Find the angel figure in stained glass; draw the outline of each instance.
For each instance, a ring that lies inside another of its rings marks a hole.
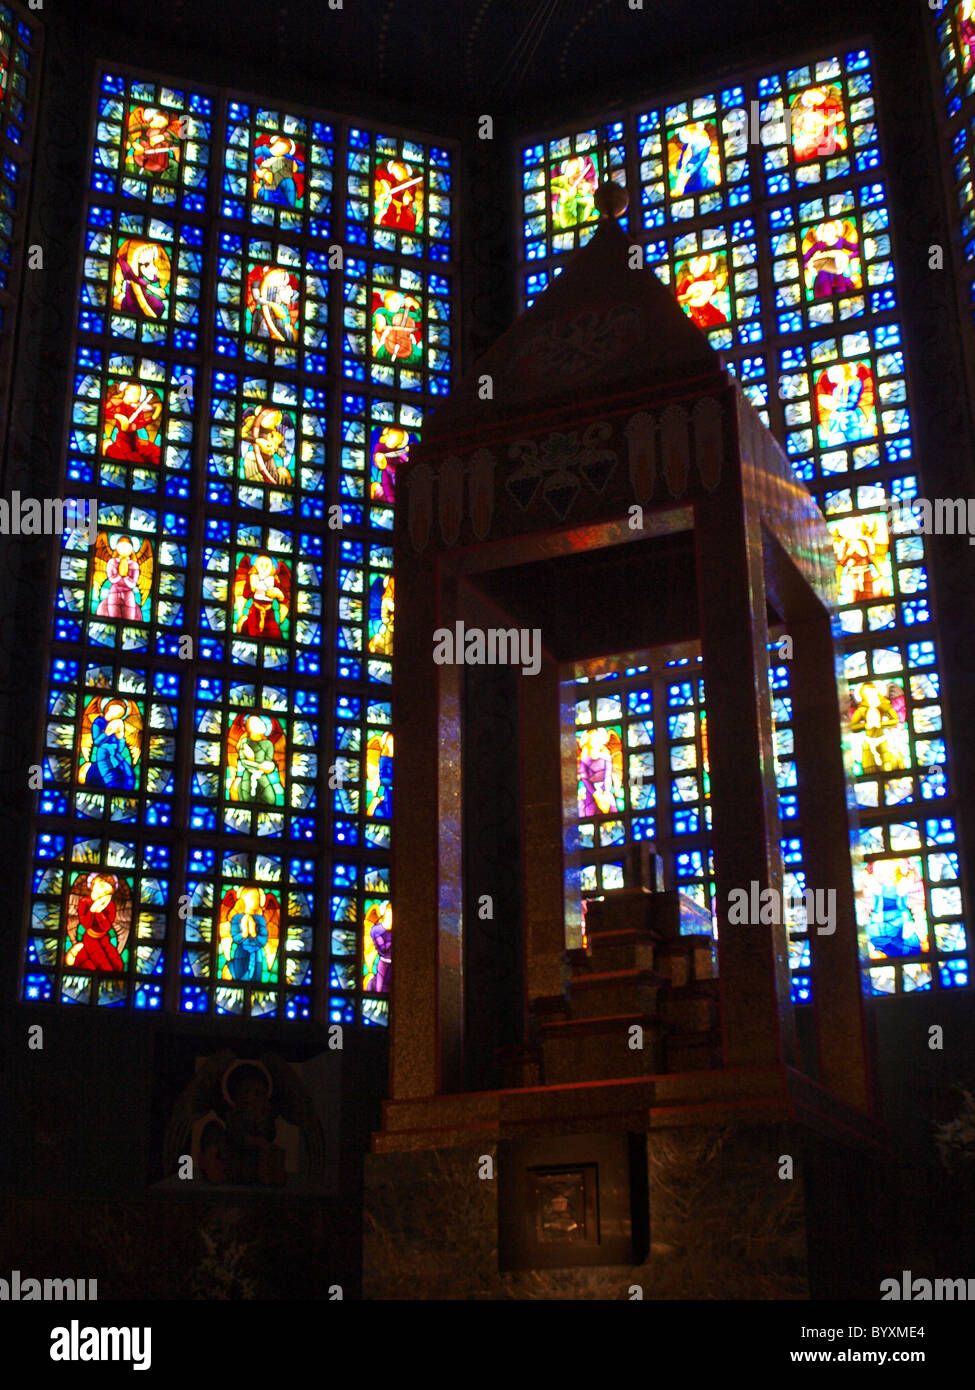
[[[228,763],[229,799],[238,802],[255,802],[267,805],[282,805],[284,798],[285,757],[284,734],[277,720],[257,714],[239,715],[235,718],[228,735]]]
[[[396,466],[407,459],[411,436],[407,431],[397,426],[386,426],[373,431],[370,494],[371,498],[391,506],[395,499],[395,488]]]
[[[264,132],[258,136],[255,145],[255,165],[252,188],[253,196],[260,201],[273,205],[295,208],[302,206],[304,190],[305,151],[303,146],[290,137]]]
[[[364,991],[382,994],[389,993],[391,985],[392,949],[392,907],[388,900],[372,903],[365,915],[364,924],[368,937],[365,953]]]
[[[142,716],[134,702],[114,696],[92,698],[84,712],[80,741],[79,781],[88,789],[134,790],[137,782],[136,769],[141,758]]]
[[[576,155],[563,161],[553,170],[551,182],[552,186],[551,205],[553,225],[559,229],[565,229],[591,221],[596,216],[594,195],[598,185],[598,173],[593,158],[589,155]]]
[[[147,621],[153,570],[152,548],[148,539],[144,539],[137,550],[131,537],[123,535],[112,544],[105,533],[100,533],[96,539],[92,596],[97,616],[132,621]]]
[[[65,965],[72,969],[83,969],[118,973],[124,970],[123,952],[128,935],[131,915],[128,885],[112,873],[97,872],[77,876],[69,894],[67,925],[68,944],[66,948]]]
[[[704,254],[679,262],[676,269],[676,289],[678,301],[695,323],[704,330],[727,324],[729,319],[730,301],[728,291],[728,278],[727,259],[724,255]]]
[[[164,247],[156,243],[130,239],[122,242],[116,256],[113,286],[113,308],[117,311],[157,320],[165,315],[168,304],[168,292],[172,271],[170,256]]]
[[[855,442],[872,434],[877,429],[874,405],[875,391],[873,377],[869,366],[863,362],[835,364],[821,373],[816,381],[816,403],[819,426],[820,443],[825,447]]]
[[[180,159],[181,119],[157,108],[141,106],[132,107],[128,118],[126,156],[126,165],[130,172],[139,172],[169,181],[174,177]]]
[[[295,445],[295,428],[293,418],[286,412],[270,406],[248,410],[243,422],[242,432],[241,467],[244,479],[278,487],[290,485],[293,480],[292,470]]]
[[[259,554],[253,560],[245,554],[239,560],[234,583],[235,626],[237,632],[253,637],[281,639],[288,615],[291,586],[291,571],[283,561],[277,563],[267,554]]]
[[[422,225],[423,200],[423,174],[416,174],[410,165],[401,161],[393,160],[377,166],[375,173],[375,225],[412,233],[419,231]]]
[[[905,701],[902,689],[897,684],[889,684],[886,695],[882,687],[874,682],[866,682],[860,687],[858,700],[854,702],[851,713],[850,730],[859,735],[859,763],[863,774],[903,770],[907,764],[907,740],[905,724]]]
[[[623,770],[622,742],[618,730],[597,725],[577,735],[578,749],[578,796],[580,817],[616,812],[621,807]]]
[[[299,289],[297,277],[282,268],[274,266],[256,266],[249,272],[247,286],[247,330],[253,337],[280,342],[296,342],[298,333]]]
[[[807,294],[817,299],[850,293],[861,286],[856,225],[850,219],[832,219],[807,230],[803,238],[803,256]]]
[[[103,454],[109,458],[138,463],[156,465],[160,464],[161,450],[157,442],[163,409],[162,402],[156,391],[137,382],[128,381],[108,388],[104,409]]]
[[[878,859],[867,865],[861,880],[861,911],[864,917],[871,956],[875,958],[889,958],[924,953],[928,947],[924,907],[924,885],[916,865],[910,858],[896,859]]]
[[[720,169],[716,133],[714,126],[695,122],[683,126],[670,136],[668,154],[672,195],[676,197],[708,190],[718,185]]]
[[[219,928],[219,958],[221,978],[249,983],[259,983],[273,978],[279,938],[280,908],[275,895],[252,885],[237,889],[227,889],[221,905]]]
[[[372,295],[373,323],[373,344],[375,355],[405,362],[418,360],[421,350],[420,303],[414,296],[404,295],[397,291],[376,291]]]
[[[807,88],[793,99],[790,108],[793,150],[797,161],[803,162],[819,157],[828,157],[846,149],[847,143],[843,102],[838,89],[830,83],[823,86]]]
[[[840,600],[846,603],[891,596],[892,591],[889,558],[889,535],[885,518],[879,515],[853,518],[847,521],[832,523],[830,527],[837,557]]]

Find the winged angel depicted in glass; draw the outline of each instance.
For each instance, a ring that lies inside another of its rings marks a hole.
[[[147,538],[138,547],[131,537],[124,535],[112,542],[104,532],[96,538],[93,577],[91,591],[92,604],[98,617],[139,622],[148,621],[153,570],[152,548]]]

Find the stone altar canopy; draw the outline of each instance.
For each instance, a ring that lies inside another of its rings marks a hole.
[[[812,1230],[834,1221],[829,1202],[851,1201],[875,1141],[851,871],[853,807],[844,765],[840,673],[834,642],[835,557],[823,516],[705,338],[651,271],[631,269],[628,239],[611,215],[542,296],[488,351],[431,420],[397,480],[393,900],[395,984],[391,1009],[391,1092],[367,1167],[366,1296],[519,1296],[527,1271],[547,1270],[551,1296],[622,1296],[628,1278],[653,1296],[707,1296],[727,1282],[733,1296],[802,1296],[843,1261]],[[588,946],[580,950],[578,895],[565,846],[575,778],[569,673],[580,660],[639,651],[699,637],[706,676],[718,967],[713,980],[711,943],[676,896],[635,884],[590,909]],[[487,888],[470,884],[472,808],[465,804],[465,744],[476,732],[470,681],[491,658],[509,666],[520,817],[519,890],[509,923],[522,1034],[470,1088],[471,1015],[484,982],[471,976],[465,941]],[[799,1069],[784,924],[728,922],[729,894],[782,885],[768,670],[769,623],[783,623],[792,640],[791,689],[807,886],[836,890],[835,932],[810,931],[815,1003],[815,1075]],[[780,1232],[762,1271],[730,1270],[719,1237],[733,1210]],[[704,1155],[718,1167],[704,1228],[665,1199]],[[591,1266],[587,1293],[566,1294],[558,1270]],[[794,1155],[797,1175],[784,1181],[776,1163]],[[618,216],[611,187],[601,200]]]

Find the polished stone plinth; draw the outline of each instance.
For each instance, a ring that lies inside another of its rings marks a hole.
[[[780,1299],[877,1297],[869,1223],[870,1194],[886,1161],[880,1133],[872,1122],[787,1067],[638,1078],[619,1082],[457,1096],[446,1099],[387,1106],[385,1131],[376,1137],[365,1170],[364,1297],[375,1299],[660,1299],[729,1298]],[[567,1244],[565,1267],[504,1270],[499,1259],[499,1237],[505,1224],[531,1218],[521,1210],[505,1210],[504,1163],[517,1164],[523,1147],[545,1138],[549,1166],[586,1166],[584,1135],[591,1139],[592,1163],[601,1163],[608,1136],[625,1134],[645,1151],[645,1161],[631,1166],[631,1260],[580,1266],[578,1250]],[[851,1229],[850,1210],[858,1211],[857,1228]]]
[[[505,1146],[494,1141],[444,1149],[370,1155],[365,1170],[364,1298],[370,1299],[553,1299],[784,1299],[877,1297],[878,1280],[867,1248],[855,1249],[843,1209],[859,1201],[877,1164],[876,1153],[833,1137],[828,1141],[806,1124],[797,1121],[750,1124],[663,1126],[638,1137],[646,1150],[642,1197],[646,1230],[634,1232],[636,1259],[618,1264],[504,1271],[498,1264]],[[786,1157],[793,1160],[792,1177],[780,1177]],[[494,1176],[483,1176],[490,1158]]]

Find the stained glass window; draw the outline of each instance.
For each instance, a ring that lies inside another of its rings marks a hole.
[[[943,78],[945,107],[952,153],[955,194],[957,199],[961,254],[973,313],[975,313],[975,186],[973,182],[973,164],[975,158],[975,8],[971,0],[956,0],[940,8],[936,18],[936,35]]]
[[[167,916],[173,888],[171,847],[152,838],[118,839],[103,835],[73,837],[42,831],[37,838],[33,879],[34,893],[28,940],[24,998],[34,1001],[160,1009],[163,1001],[162,978],[168,932]]]
[[[629,187],[630,206],[623,223],[645,260],[716,347],[824,510],[835,546],[863,867],[857,894],[866,990],[880,994],[959,987],[968,983],[968,945],[959,885],[954,796],[942,723],[940,676],[923,536],[907,504],[922,493],[914,450],[897,288],[895,235],[890,226],[869,54],[858,49],[779,70],[744,72],[734,84],[660,107],[634,106],[583,133],[558,137],[567,153],[600,145],[600,132],[614,131],[615,164],[608,174]],[[655,837],[662,847],[670,885],[710,883],[705,841],[677,850],[680,835],[703,835],[707,812],[702,748],[666,742],[695,717],[707,735],[701,676],[655,688]],[[542,190],[550,141],[525,143],[521,155],[524,202],[535,199],[521,243],[521,290],[526,304],[546,288],[573,246],[546,216]],[[804,884],[787,665],[772,649],[770,661],[785,886],[800,894]],[[581,819],[587,892],[596,891],[624,873],[623,845],[651,833],[624,777],[618,805]],[[955,114],[975,83],[972,7],[961,2],[939,19],[943,64]],[[594,762],[609,770],[617,738],[620,758],[627,757],[626,675],[619,673],[613,715],[598,716],[587,685],[579,686],[585,726],[600,730]],[[805,1002],[812,990],[808,936],[800,914],[791,914],[794,997]],[[967,133],[959,125],[957,150],[965,216],[975,218]]]
[[[598,219],[593,196],[599,183],[623,172],[625,161],[622,124],[614,124],[541,142],[524,151],[522,211],[525,257],[531,260],[573,250],[587,242],[594,231]]]
[[[349,857],[333,862],[330,899],[331,951],[328,1009],[332,1021],[352,1020],[358,1008],[365,1023],[386,1023],[392,971],[393,935],[388,856],[391,837],[393,748],[390,695],[394,591],[391,545],[397,470],[420,431],[425,407],[448,391],[455,363],[451,306],[454,290],[449,264],[455,199],[451,156],[441,147],[355,128],[348,133],[346,235],[356,253],[346,256],[343,280],[342,370],[349,388],[342,397],[339,482],[344,528],[336,559],[337,606],[335,636],[338,686],[333,708],[334,773],[330,787],[335,843],[349,848]]]
[[[432,400],[448,392],[453,368],[453,152],[407,136],[351,127],[339,119],[114,72],[102,76],[92,156],[65,471],[69,491],[98,501],[91,528],[62,535],[44,733],[24,997],[55,1002],[256,1018],[383,1024],[388,1020],[393,932],[389,894],[392,803],[391,667],[394,627],[392,540],[396,478]]]
[[[677,652],[671,649],[648,652],[645,665],[590,675],[581,667],[576,680],[577,802],[572,834],[584,898],[632,884],[631,847],[648,840],[662,860],[668,885],[681,889],[711,917],[710,794],[704,688],[699,651],[692,645]]]
[[[116,647],[127,652],[153,650],[161,654],[176,650],[175,634],[185,631],[188,521],[183,514],[132,504],[126,505],[112,498],[99,504],[97,532],[91,545],[86,533],[75,529],[65,533],[56,627],[59,640],[95,646]]]
[[[14,3],[0,3],[0,414],[5,414],[9,355],[14,332],[18,285],[28,257],[28,248],[23,244],[33,139],[33,116],[37,92],[37,69],[40,57],[41,31],[31,23],[26,12]]]

